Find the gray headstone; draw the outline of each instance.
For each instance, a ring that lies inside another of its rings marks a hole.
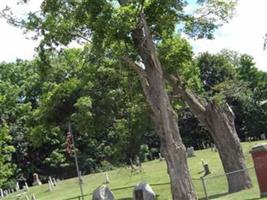
[[[16,181],[16,191],[18,192],[20,188],[19,185],[18,181],[17,183]]]
[[[265,134],[261,134],[261,136],[260,134],[261,140],[266,140],[266,138]]]
[[[188,157],[192,157],[195,156],[194,149],[194,147],[191,147],[187,148],[186,152]]]
[[[92,200],[115,200],[113,193],[111,192],[109,188],[105,185],[104,185],[100,187],[99,187],[93,192],[93,196]]]
[[[154,192],[150,186],[149,184],[145,183],[140,183],[136,185],[133,192],[133,200],[155,200],[156,198],[156,196]]]
[[[4,197],[4,194],[3,189],[0,189],[0,197]]]

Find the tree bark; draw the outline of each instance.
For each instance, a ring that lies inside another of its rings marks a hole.
[[[186,102],[193,113],[208,130],[212,137],[215,143],[219,153],[225,173],[231,174],[227,175],[228,186],[228,190],[230,193],[240,191],[240,190],[252,187],[251,179],[246,168],[245,160],[241,145],[235,128],[234,115],[227,103],[224,107],[220,106],[213,102],[209,102],[204,106],[198,99],[196,95],[186,89],[182,84],[178,77],[170,76],[169,75],[168,80],[173,86],[174,93],[180,96],[184,102]],[[236,171],[240,172],[230,173]]]
[[[135,63],[130,61],[127,57],[122,58],[126,62],[138,73],[145,96],[153,112],[153,119],[156,125],[158,134],[159,134],[163,151],[167,164],[171,184],[172,200],[192,200],[197,199],[196,193],[195,193],[188,168],[185,147],[182,142],[178,126],[178,118],[176,113],[172,107],[167,93],[165,89],[165,79],[164,79],[161,65],[156,55],[155,48],[145,19],[143,15],[141,15],[141,19],[140,26],[132,31],[132,39],[140,57],[145,67],[144,69],[139,66]]]

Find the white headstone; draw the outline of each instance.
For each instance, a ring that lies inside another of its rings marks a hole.
[[[57,179],[53,178],[52,179],[54,186],[56,186],[57,185],[56,180]]]
[[[25,190],[28,190],[29,188],[27,182],[25,182]]]
[[[26,200],[30,200],[27,194],[25,196]]]
[[[154,192],[150,186],[149,184],[145,183],[140,183],[136,185],[133,192],[133,200],[155,200],[156,198],[156,196]]]
[[[194,147],[191,147],[187,148],[186,152],[188,157],[192,157],[195,156],[194,149]]]
[[[33,186],[38,185],[42,185],[42,184],[37,173],[34,173],[33,176]]]
[[[161,154],[162,153],[158,153],[159,157],[159,160],[161,161],[165,160],[164,159]]]
[[[53,184],[49,179],[48,182],[49,190],[50,192],[53,191]]]
[[[266,138],[265,134],[261,134],[260,136],[261,140],[266,140]]]
[[[52,179],[49,175],[49,182],[51,183],[52,189],[54,188],[54,184]]]
[[[105,175],[105,179],[104,183],[107,184],[111,183],[110,182],[109,175],[108,177],[108,172],[106,172]]]
[[[19,185],[18,181],[17,183],[16,181],[16,191],[18,192],[20,188]]]
[[[105,185],[104,185],[100,187],[99,187],[93,192],[93,196],[92,200],[115,200],[113,193],[111,192],[109,188]]]
[[[3,189],[0,189],[0,197],[4,197],[4,194]]]
[[[34,194],[32,194],[32,196],[31,200],[36,200],[36,198]]]

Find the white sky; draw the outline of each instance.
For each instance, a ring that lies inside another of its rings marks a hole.
[[[264,34],[267,33],[267,11],[266,13],[267,4],[267,0],[239,0],[239,5],[238,5],[235,18],[218,30],[215,36],[216,40],[202,40],[190,41],[193,46],[196,53],[201,52],[208,51],[212,53],[215,53],[225,48],[237,51],[241,53],[248,53],[254,57],[258,68],[267,72],[267,50],[263,51]],[[33,58],[34,54],[34,49],[39,44],[35,41],[27,40],[20,29],[15,28],[8,24],[4,20],[0,18],[0,61],[14,61],[16,58],[29,59]],[[29,11],[38,11],[41,0],[31,0],[29,5],[24,6],[16,5],[17,0],[0,0],[0,10],[2,10],[7,4],[13,8],[16,15],[21,15]]]

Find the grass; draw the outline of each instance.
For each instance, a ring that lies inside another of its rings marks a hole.
[[[203,174],[203,169],[201,159],[207,160],[212,173],[206,177],[206,181],[207,189],[210,199],[241,200],[254,200],[259,199],[259,191],[254,169],[250,169],[249,172],[253,181],[253,188],[236,193],[231,194],[227,194],[227,185],[225,176],[223,176],[223,169],[219,159],[218,153],[207,150],[196,151],[196,156],[188,159],[189,166],[194,185],[198,195],[199,199],[204,199],[204,193],[200,178]],[[126,168],[121,168],[108,172],[111,182],[109,186],[117,200],[128,200],[132,199],[132,192],[134,185],[141,181],[145,181],[150,184],[157,195],[159,200],[171,200],[169,178],[167,174],[166,165],[164,161],[154,160],[143,164],[144,173],[135,173],[131,175],[131,172]],[[76,200],[80,193],[77,179],[73,178],[58,182],[58,184],[53,192],[49,192],[48,184],[44,184],[39,186],[30,187],[27,193],[30,197],[33,193],[37,200]],[[92,199],[91,195],[94,189],[101,185],[105,178],[105,173],[98,173],[82,177],[84,181],[83,188],[86,195],[85,199]],[[242,144],[246,159],[248,168],[253,166],[251,156],[249,152],[252,146],[258,143],[263,143],[259,142],[244,143]],[[5,200],[15,200],[17,193],[14,193],[3,199]],[[212,177],[217,176],[216,179]],[[26,198],[20,198],[23,200]]]

